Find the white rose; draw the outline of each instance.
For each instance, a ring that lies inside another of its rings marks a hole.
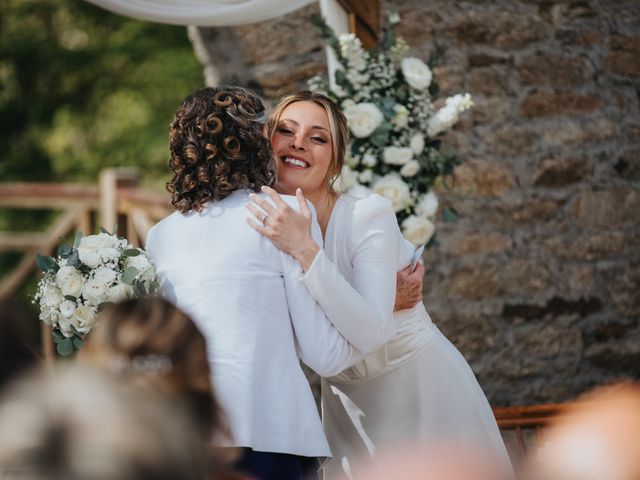
[[[390,173],[376,181],[372,188],[374,192],[390,200],[394,211],[398,212],[403,210],[412,204],[409,186],[405,183],[397,173]]]
[[[94,305],[98,305],[106,301],[108,297],[108,287],[103,283],[98,282],[93,279],[89,279],[85,284],[83,290],[83,294],[85,299],[90,303]]]
[[[78,248],[78,253],[80,261],[84,264],[91,268],[94,268],[98,266],[102,263],[101,257],[97,250],[79,247]]]
[[[412,57],[407,57],[402,60],[401,67],[402,72],[405,79],[410,86],[418,90],[425,90],[430,86],[432,79],[432,73],[428,66],[420,59]]]
[[[362,159],[362,163],[364,166],[371,167],[369,168],[374,167],[377,163],[377,157],[370,153],[371,152],[367,152],[363,155]]]
[[[60,288],[63,296],[71,295],[69,296],[79,297],[82,292],[84,284],[84,278],[74,267],[68,266],[60,268],[56,274],[56,282]]]
[[[40,305],[44,307],[53,307],[57,308],[63,299],[63,295],[61,291],[57,286],[50,283],[47,283],[43,288],[41,293],[40,300]]]
[[[384,120],[383,115],[375,104],[371,103],[361,103],[347,107],[344,111],[345,116],[347,119],[350,130],[356,138],[365,138],[372,134]]]
[[[424,136],[419,133],[415,133],[412,137],[410,141],[410,147],[414,153],[414,154],[418,155],[424,150],[425,144]]]
[[[107,247],[102,249],[101,250],[100,248],[99,253],[102,259],[106,262],[119,258],[121,253],[118,249],[111,247]]]
[[[433,191],[429,191],[428,193],[421,198],[415,208],[415,213],[426,218],[435,216],[439,206],[439,202],[437,196]]]
[[[342,169],[341,173],[336,184],[337,190],[340,192],[345,192],[349,190],[352,186],[358,183],[357,177],[357,173],[348,166],[344,165]]]
[[[74,329],[78,331],[78,325],[77,320],[75,316],[70,317],[60,316],[58,320],[58,325],[62,334],[68,338],[73,336],[75,332]]]
[[[119,283],[110,287],[108,297],[109,301],[114,302],[119,302],[133,297],[134,293],[133,288],[129,285],[123,283]]]
[[[348,192],[348,194],[358,198],[368,198],[373,192],[372,190],[367,187],[363,185],[357,184],[352,187]]]
[[[427,134],[432,137],[452,127],[458,120],[459,114],[470,108],[473,104],[470,94],[467,93],[463,95],[458,94],[448,98],[447,99],[444,107],[439,110],[428,120],[427,129]]]
[[[109,284],[116,280],[117,274],[113,269],[104,266],[98,268],[94,271],[93,278],[96,282],[100,283]]]
[[[118,240],[116,236],[103,233],[99,233],[101,234],[85,236],[81,238],[78,248],[82,248],[92,250],[99,250],[105,248],[112,248],[118,246]]]
[[[341,107],[343,111],[356,105],[356,103],[351,99],[346,99],[342,102]]]
[[[95,310],[91,307],[87,305],[81,305],[76,308],[72,321],[74,326],[78,332],[83,334],[88,333],[95,324],[96,318],[96,314]]]
[[[65,300],[61,303],[60,308],[60,312],[64,317],[69,318],[74,314],[76,307],[76,303],[69,300]]]
[[[141,255],[131,257],[127,257],[125,264],[125,268],[134,267],[141,273],[148,269],[152,266],[148,258],[143,254],[139,254]]]
[[[405,238],[415,245],[417,246],[428,242],[435,232],[435,225],[429,220],[427,218],[411,215],[402,222],[402,227]]]
[[[384,148],[383,153],[383,159],[385,163],[395,165],[403,165],[410,161],[413,157],[413,152],[410,148],[406,147],[389,146]]]
[[[415,160],[411,160],[403,166],[400,170],[400,174],[405,177],[410,177],[415,176],[418,172],[420,168],[420,164]]]

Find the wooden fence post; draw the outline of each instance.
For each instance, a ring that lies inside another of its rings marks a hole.
[[[118,189],[124,187],[134,187],[138,185],[138,175],[137,170],[129,168],[110,169],[112,168],[101,171],[99,179],[99,195],[100,213],[99,217],[100,225],[107,230],[113,233],[117,230],[118,236],[125,237],[127,233],[127,228],[126,219],[120,219],[118,215]]]

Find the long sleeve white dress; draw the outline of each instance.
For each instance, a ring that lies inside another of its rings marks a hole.
[[[163,295],[190,314],[206,338],[215,391],[228,419],[233,438],[218,444],[246,447],[259,451],[311,456],[331,456],[311,390],[300,365],[300,359],[321,375],[335,375],[361,356],[338,332],[301,282],[302,269],[296,260],[276,249],[272,242],[246,226],[248,191],[238,191],[221,201],[207,204],[203,212],[186,214],[174,213],[154,226],[148,234],[146,248],[155,264]],[[314,222],[314,239],[322,243],[319,227]],[[282,197],[297,209],[295,197]]]
[[[363,199],[342,195],[336,203],[326,230],[324,246],[304,276],[303,282],[334,324],[350,342],[366,353],[383,341],[385,335],[396,332],[385,344],[340,374],[322,379],[322,405],[323,425],[334,457],[324,467],[324,477],[331,479],[342,474],[346,463],[373,455],[376,450],[413,442],[448,442],[459,448],[480,446],[496,457],[495,461],[511,472],[510,461],[490,406],[470,367],[460,353],[432,322],[422,303],[394,315],[395,326],[388,326],[382,319],[393,310],[396,272],[410,263],[415,248],[402,237],[393,211],[387,201],[376,195]]]

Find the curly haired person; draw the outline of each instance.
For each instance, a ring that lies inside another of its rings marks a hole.
[[[245,453],[238,466],[259,479],[301,479],[309,458],[331,456],[311,390],[300,365],[300,359],[322,376],[334,375],[353,363],[360,355],[336,330],[299,279],[302,272],[299,263],[276,248],[271,241],[246,226],[246,207],[251,193],[260,192],[261,187],[275,184],[276,172],[269,141],[263,134],[265,108],[254,92],[238,87],[222,86],[197,90],[180,106],[170,127],[170,168],[173,175],[167,186],[175,212],[155,225],[148,234],[146,248],[156,267],[163,295],[191,316],[205,336],[214,389],[229,422],[231,440],[217,436],[213,440],[216,445],[242,447]],[[320,229],[314,219],[315,238],[321,243]],[[282,197],[293,206],[298,205],[295,197]]]

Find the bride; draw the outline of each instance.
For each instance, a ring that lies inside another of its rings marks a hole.
[[[283,251],[299,261],[304,271],[302,281],[336,327],[352,345],[369,355],[339,374],[322,379],[322,402],[323,424],[333,455],[324,470],[325,478],[334,478],[347,471],[354,459],[371,456],[375,451],[400,444],[431,441],[451,445],[460,451],[486,449],[496,464],[502,466],[508,477],[513,470],[491,409],[471,369],[463,357],[432,322],[422,303],[395,313],[396,333],[382,348],[377,348],[384,334],[381,308],[394,305],[389,295],[395,276],[388,273],[407,267],[412,258],[414,247],[403,239],[389,203],[377,194],[364,199],[336,193],[331,186],[343,166],[348,139],[347,121],[334,102],[320,94],[304,91],[285,97],[275,108],[268,125],[278,171],[277,192],[297,195],[300,205],[299,213],[289,206],[270,187],[262,188],[272,202],[252,194],[252,204],[246,205],[255,217],[248,223]],[[306,206],[306,198],[314,204],[325,244],[321,246],[310,236],[311,213]],[[389,231],[394,232],[395,241],[389,241]]]

